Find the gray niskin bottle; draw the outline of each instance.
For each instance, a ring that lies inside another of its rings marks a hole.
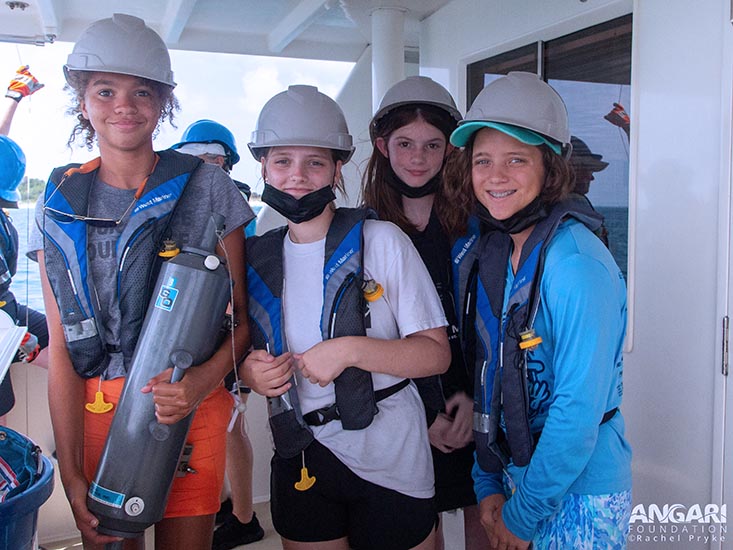
[[[172,425],[161,425],[156,420],[152,393],[141,393],[141,388],[152,378],[171,366],[175,367],[172,381],[180,380],[186,368],[203,363],[211,357],[219,344],[230,294],[228,272],[214,252],[223,217],[212,213],[200,248],[183,248],[182,252],[163,263],[159,274],[106,443],[87,497],[88,508],[100,521],[98,529],[101,533],[128,538],[140,537],[144,530],[162,519],[170,490],[183,451],[193,414]]]

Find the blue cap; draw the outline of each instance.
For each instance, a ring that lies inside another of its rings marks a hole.
[[[9,202],[17,202],[20,198],[20,194],[17,189],[24,175],[26,166],[26,159],[22,150],[15,141],[5,135],[0,135],[0,199]]]
[[[466,145],[473,134],[483,128],[490,128],[495,129],[523,143],[534,146],[547,145],[555,154],[562,155],[562,150],[560,144],[545,137],[540,134],[530,130],[509,124],[485,121],[469,121],[462,124],[454,130],[450,137],[451,144],[457,147],[462,147]]]
[[[170,147],[173,149],[177,149],[188,143],[217,143],[222,145],[228,153],[229,159],[232,166],[240,161],[233,133],[221,124],[209,119],[201,119],[191,124],[184,132],[180,142]]]

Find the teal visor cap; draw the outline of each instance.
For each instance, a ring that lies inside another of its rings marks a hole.
[[[490,128],[495,129],[523,143],[534,146],[545,144],[556,154],[561,155],[561,145],[533,131],[516,126],[502,123],[485,121],[468,121],[462,123],[453,132],[450,137],[450,143],[457,147],[464,147],[474,133],[484,128]]]

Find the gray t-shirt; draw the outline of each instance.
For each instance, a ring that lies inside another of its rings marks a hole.
[[[217,166],[202,164],[192,176],[184,192],[188,196],[198,197],[197,201],[184,201],[179,206],[172,224],[172,233],[178,236],[178,246],[196,245],[212,211],[225,217],[225,235],[238,228],[243,231],[243,227],[253,218],[254,214],[231,179]],[[106,343],[115,346],[119,344],[121,318],[116,292],[117,240],[124,228],[126,221],[112,228],[87,225],[88,246],[87,250],[90,266],[90,270],[100,309],[100,322]],[[89,204],[89,216],[116,220],[123,214],[134,198],[135,189],[119,189],[96,179],[92,187]],[[40,227],[43,216],[43,195],[36,204],[36,223],[31,231],[27,255],[36,261],[36,252],[43,249],[43,237]],[[122,353],[113,353],[103,378],[110,379],[125,376]]]

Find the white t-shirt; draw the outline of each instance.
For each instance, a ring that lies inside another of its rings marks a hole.
[[[413,383],[378,404],[379,411],[368,428],[361,430],[343,430],[339,420],[311,427],[317,440],[329,449],[358,476],[368,481],[416,498],[431,498],[434,493],[433,469],[423,405]],[[428,272],[410,240],[399,228],[389,222],[366,220],[364,228],[364,276],[381,284],[384,289],[384,296],[376,301],[367,303],[369,320],[366,336],[382,339],[398,339],[420,331],[448,325],[443,310]],[[321,341],[320,324],[323,301],[323,274],[325,239],[313,243],[295,244],[287,235],[284,241],[284,290],[283,303],[285,330],[290,352],[303,353]],[[334,383],[324,387],[311,383],[297,372],[298,395],[303,413],[333,404],[335,400]],[[403,379],[385,374],[373,373],[374,390],[394,385]]]

